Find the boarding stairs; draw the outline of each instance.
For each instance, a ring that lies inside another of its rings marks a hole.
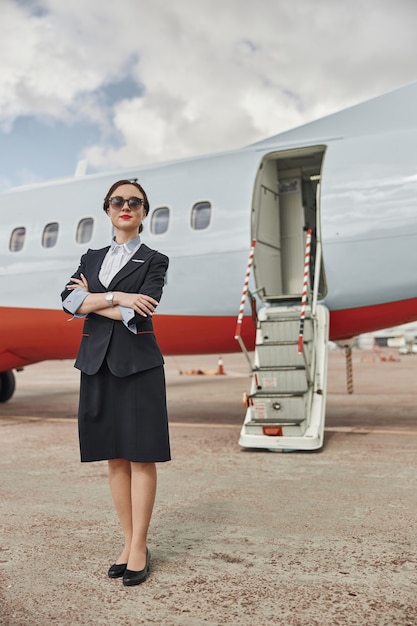
[[[263,448],[271,450],[314,450],[322,447],[325,417],[329,316],[327,307],[317,304],[317,299],[313,297],[314,290],[307,295],[304,304],[301,296],[289,302],[287,298],[266,303],[256,314],[256,337],[254,354],[252,359],[240,338],[236,336],[249,362],[251,382],[250,390],[245,399],[247,409],[238,444],[245,448]],[[300,334],[300,320],[303,333]]]

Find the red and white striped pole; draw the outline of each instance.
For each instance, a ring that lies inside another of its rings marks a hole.
[[[353,377],[352,354],[352,345],[345,345],[344,350],[345,350],[346,362],[347,385],[347,390],[348,394],[353,394]]]
[[[245,278],[242,296],[237,321],[235,333],[235,339],[238,339],[240,336],[244,310],[246,295],[247,295],[250,273],[253,262],[255,245],[256,245],[256,241],[254,238],[252,241]]]
[[[298,341],[298,354],[302,354],[303,346],[304,325],[305,317],[305,312],[307,297],[308,280],[310,260],[311,248],[311,244],[312,230],[311,228],[307,230],[305,257],[304,266],[303,287],[301,305],[300,321]]]

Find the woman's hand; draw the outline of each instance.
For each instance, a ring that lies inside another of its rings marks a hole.
[[[88,291],[88,284],[87,280],[83,274],[80,274],[81,278],[80,279],[74,278],[70,279],[73,284],[70,284],[66,285],[66,288],[72,290],[78,288],[80,288],[84,290],[84,291]]]
[[[113,292],[115,304],[134,309],[136,312],[145,317],[150,315],[151,317],[159,303],[153,298],[144,294],[133,294],[122,292]]]

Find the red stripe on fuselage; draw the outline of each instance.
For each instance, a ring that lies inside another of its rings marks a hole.
[[[70,320],[69,315],[61,311],[0,307],[0,371],[5,371],[40,361],[54,359],[71,359],[75,357],[81,337],[83,325],[83,319]],[[193,316],[155,315],[153,320],[157,339],[162,351],[166,355],[186,354],[223,353],[239,351],[239,346],[235,338],[236,316]],[[364,333],[417,320],[417,298],[396,302],[330,312],[330,339],[335,341],[349,338]],[[248,349],[254,349],[255,329],[251,317],[244,317],[242,325],[241,335]]]
[[[394,302],[349,309],[330,311],[330,339],[336,341],[352,337],[369,332],[373,332],[380,329],[384,329],[415,321],[417,320],[417,298]]]

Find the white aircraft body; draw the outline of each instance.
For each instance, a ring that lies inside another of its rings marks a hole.
[[[347,339],[359,334],[417,320],[417,83],[236,151],[108,173],[82,176],[13,189],[0,194],[1,219],[0,236],[0,401],[8,401],[14,390],[13,370],[44,359],[74,358],[79,342],[83,322],[76,320],[68,324],[68,315],[61,310],[60,293],[86,249],[106,247],[111,237],[110,223],[102,209],[103,196],[117,179],[138,179],[149,195],[151,210],[145,222],[143,241],[171,257],[166,288],[154,322],[158,341],[164,354],[223,353],[239,350],[234,333],[252,239],[256,241],[249,291],[255,294],[258,311],[292,308],[299,320],[305,259],[306,229],[312,228],[308,315],[316,316],[315,306],[324,311],[322,343]],[[253,350],[261,316],[253,321],[248,307],[241,328],[241,343]],[[326,358],[318,357],[309,386],[324,399]],[[260,407],[255,421],[260,421],[266,405],[255,399]],[[314,389],[314,377],[320,369],[320,389]],[[269,438],[275,442],[281,434],[278,425]],[[260,386],[255,376],[252,399]],[[257,360],[252,370],[263,369]],[[315,447],[323,442],[319,435]]]

